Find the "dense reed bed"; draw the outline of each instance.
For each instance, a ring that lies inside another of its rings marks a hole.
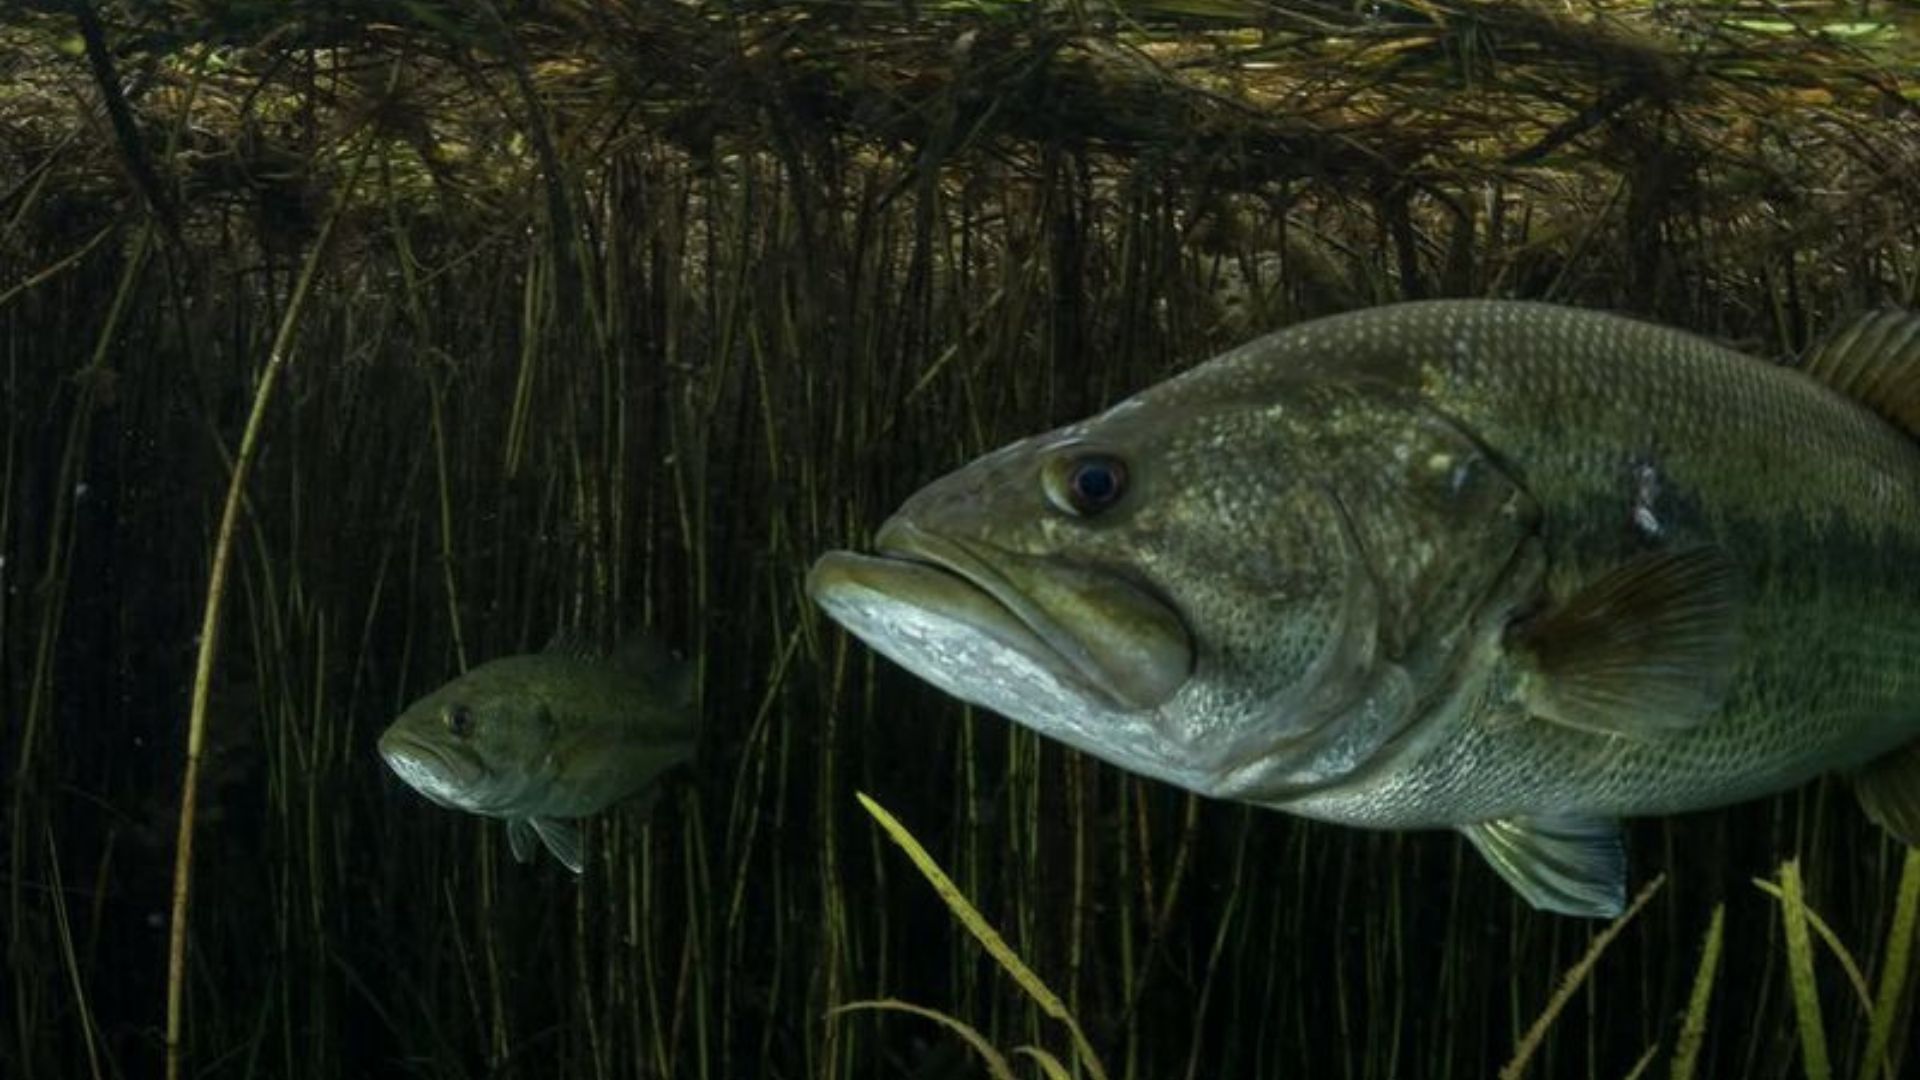
[[[1665,880],[1617,931],[1529,911],[1454,838],[1324,828],[1135,779],[954,703],[853,645],[804,602],[801,574],[820,549],[858,540],[919,483],[996,444],[1086,412],[1270,327],[1404,295],[1526,295],[1633,311],[1784,356],[1846,312],[1920,301],[1920,122],[1911,6],[1320,5],[1178,0],[1127,7],[991,5],[130,5],[12,10],[0,25],[0,703],[7,777],[1,1076],[155,1076],[166,1058],[170,920],[184,912],[178,1061],[189,1076],[938,1077],[1009,1073],[1116,1077],[1891,1076],[1910,1063],[1917,866],[1828,783],[1755,805],[1632,827],[1636,887]],[[475,662],[541,645],[559,627],[655,633],[698,663],[705,730],[699,759],[650,813],[626,806],[593,825],[586,877],[511,861],[498,825],[433,808],[385,773],[372,738],[405,703]],[[174,869],[192,715],[199,728],[191,903],[176,910]],[[977,911],[962,921],[855,795],[884,806]],[[238,492],[219,635],[202,636],[228,490]],[[975,934],[989,924],[1032,977],[1016,980]],[[243,428],[259,403],[257,453],[236,487]]]

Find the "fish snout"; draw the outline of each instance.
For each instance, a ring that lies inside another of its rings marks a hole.
[[[396,723],[381,735],[376,748],[387,766],[401,781],[436,805],[457,809],[465,808],[466,800],[463,796],[472,785],[472,778],[462,776],[456,762],[448,755],[438,752],[430,742],[415,737]]]
[[[1194,668],[1194,644],[1182,616],[1162,596],[1116,572],[1057,555],[1029,554],[926,527],[904,509],[882,525],[875,538],[880,560],[827,562],[817,567],[810,583],[818,599],[825,581],[856,578],[873,593],[891,592],[896,599],[959,616],[986,634],[1065,675],[1111,707],[1130,712],[1151,709],[1165,702],[1186,683]]]

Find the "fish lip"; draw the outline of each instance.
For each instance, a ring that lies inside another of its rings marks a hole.
[[[376,748],[390,770],[408,787],[432,803],[446,809],[459,810],[464,808],[438,792],[435,785],[417,783],[416,779],[428,772],[443,783],[445,778],[457,776],[467,771],[430,740],[418,738],[399,728],[393,728],[382,734]],[[462,782],[470,782],[470,777],[461,776]]]
[[[1004,612],[1034,645],[1042,648],[1064,674],[1070,674],[1082,690],[1099,698],[1108,707],[1122,711],[1136,711],[1158,705],[1158,701],[1133,700],[1113,690],[1110,673],[1084,644],[998,570],[966,540],[933,533],[897,516],[884,523],[873,541],[876,553],[882,559],[915,565],[949,576],[976,590]],[[1171,612],[1177,611],[1158,591],[1103,567],[1102,572]]]
[[[875,551],[879,557],[923,566],[957,577],[982,592],[1031,630],[1030,620],[1021,616],[1011,584],[962,542],[945,538],[898,519],[885,522],[875,538]]]

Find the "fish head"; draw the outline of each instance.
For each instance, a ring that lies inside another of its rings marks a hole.
[[[537,804],[558,770],[559,724],[537,671],[520,670],[540,663],[538,655],[501,658],[478,667],[413,703],[381,735],[377,748],[390,769],[407,784],[438,805],[491,816],[512,817]]]
[[[873,555],[831,552],[810,573],[809,592],[828,614],[880,652],[942,689],[1121,766],[1210,794],[1236,794],[1254,781],[1242,771],[1285,771],[1289,747],[1320,746],[1331,722],[1382,701],[1403,707],[1415,690],[1381,647],[1394,605],[1362,540],[1365,485],[1340,468],[1324,402],[1310,395],[1247,395],[1172,383],[1129,400],[1100,416],[1005,446],[914,493],[878,531]]]

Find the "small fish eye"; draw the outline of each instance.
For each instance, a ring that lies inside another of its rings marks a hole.
[[[471,733],[473,726],[473,717],[470,709],[466,705],[456,704],[449,707],[444,714],[446,726],[453,735],[464,738]]]
[[[1115,505],[1125,493],[1127,484],[1127,468],[1119,458],[1104,453],[1086,453],[1063,461],[1057,469],[1049,470],[1048,493],[1055,505],[1065,512],[1084,517],[1095,515]]]

